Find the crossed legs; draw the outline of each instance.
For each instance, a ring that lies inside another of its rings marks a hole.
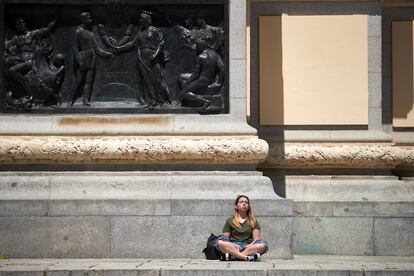
[[[237,245],[231,242],[220,240],[219,240],[217,245],[218,245],[219,250],[223,253],[228,253],[234,257],[241,260],[246,260],[246,255],[251,255],[257,253],[263,254],[265,250],[265,246],[263,243],[248,245],[241,253],[240,251],[240,247]]]
[[[242,260],[246,260],[246,255],[239,251],[240,247],[230,242],[219,240],[218,243],[218,247],[220,252],[224,253],[228,253],[232,256],[238,259]]]

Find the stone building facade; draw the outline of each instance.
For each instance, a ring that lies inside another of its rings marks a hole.
[[[68,258],[175,258],[202,257],[201,251],[210,232],[219,233],[225,220],[232,212],[234,197],[239,194],[248,194],[263,228],[262,236],[270,242],[269,258],[292,258],[294,254],[382,255],[414,256],[414,202],[413,37],[414,3],[409,1],[260,1],[228,0],[228,112],[221,114],[23,114],[0,113],[0,254],[17,258],[63,257]],[[2,0],[0,18],[4,18],[5,4],[23,1]],[[182,244],[177,249],[169,244]]]
[[[294,208],[293,230],[294,252],[300,254],[389,255],[413,256],[413,237],[409,234],[413,229],[413,175],[414,141],[412,61],[413,43],[411,26],[414,18],[414,3],[409,1],[250,1],[247,20],[250,50],[250,112],[249,123],[258,130],[258,136],[269,143],[269,152],[266,162],[259,165],[260,170],[272,179],[276,192],[280,195],[293,200]]]

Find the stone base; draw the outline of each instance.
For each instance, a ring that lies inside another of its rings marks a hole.
[[[0,176],[0,255],[6,255],[13,258],[203,258],[202,250],[211,231],[219,235],[227,217],[232,216],[233,202],[237,194],[245,194],[251,197],[253,209],[262,227],[262,238],[267,239],[271,247],[267,255],[272,258],[292,258],[292,201],[280,198],[274,193],[270,179],[255,172],[103,172],[8,173],[3,172]]]
[[[380,176],[382,175],[373,176],[369,175],[365,176],[286,176],[285,180],[286,190],[286,197],[295,201],[324,201],[334,202],[338,201],[386,202],[410,202],[414,201],[414,180],[406,179],[400,180],[394,176]]]
[[[414,181],[409,179],[400,180],[391,176],[337,176],[333,177],[325,176],[298,176],[294,177],[286,177],[286,196],[294,200],[294,212],[295,216],[293,224],[294,238],[294,253],[299,254],[325,254],[348,255],[373,255],[414,256],[414,194]]]

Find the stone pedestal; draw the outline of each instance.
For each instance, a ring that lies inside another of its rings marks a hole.
[[[200,258],[208,236],[211,232],[219,234],[227,217],[231,216],[235,197],[240,193],[250,196],[254,210],[262,226],[262,238],[267,239],[270,245],[269,256],[277,258],[292,258],[292,202],[277,196],[269,179],[256,171],[256,165],[265,160],[268,152],[268,144],[257,137],[256,130],[246,124],[246,68],[245,27],[246,5],[245,1],[231,0],[229,4],[228,76],[229,94],[229,113],[213,115],[185,114],[40,114],[0,115],[0,190],[0,255],[17,258]]]
[[[275,197],[270,180],[259,173],[249,172],[226,171],[220,172],[197,171],[191,172],[176,171],[158,172],[148,172],[88,172],[4,173],[0,174],[1,206],[0,246],[3,255],[18,258],[48,258],[52,257],[67,258],[203,258],[202,250],[210,233],[220,233],[226,219],[232,215],[234,197],[238,194],[246,194],[251,197],[252,205],[263,229],[262,237],[268,240],[271,248],[269,255],[276,258],[290,258],[292,254],[292,202]]]

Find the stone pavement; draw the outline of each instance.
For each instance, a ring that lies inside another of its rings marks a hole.
[[[368,256],[344,256],[300,255],[291,260],[280,260],[263,258],[261,262],[240,262],[236,261],[230,262],[212,261],[196,259],[6,259],[0,260],[0,276],[13,276],[17,275],[32,276],[111,276],[132,275],[136,276],[197,275],[201,276],[214,275],[235,275],[240,276],[249,275],[278,276],[276,275],[291,276],[398,276],[414,276],[414,257]]]

